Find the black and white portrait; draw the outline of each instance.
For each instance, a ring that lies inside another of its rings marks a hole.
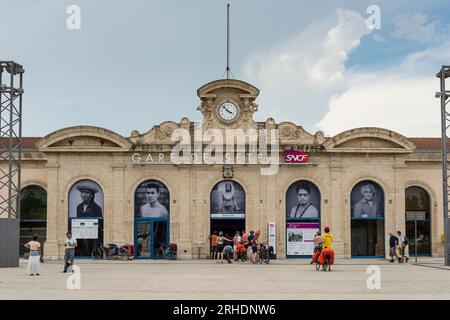
[[[135,216],[142,218],[169,218],[170,203],[170,199],[169,192],[166,186],[162,183],[158,181],[154,180],[149,180],[139,185],[136,191],[135,196]]]
[[[103,218],[103,207],[104,203],[103,196],[103,192],[101,188],[98,184],[93,181],[89,180],[81,180],[73,185],[69,192],[69,218]]]
[[[379,185],[374,182],[370,181],[362,181],[355,186],[352,191],[351,196],[351,206],[352,218],[380,218],[384,217],[384,193]]]
[[[288,219],[320,219],[320,193],[318,189],[315,185],[310,182],[306,181],[298,181],[291,185],[288,190],[286,196],[286,215]]]
[[[245,213],[245,193],[241,185],[233,181],[226,180],[216,184],[211,193],[211,217],[244,217]]]

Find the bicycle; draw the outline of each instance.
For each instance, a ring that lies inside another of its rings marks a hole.
[[[316,260],[316,270],[319,271],[320,271],[322,267],[322,271],[331,271],[330,258],[327,252],[326,254],[325,252],[324,257],[324,261],[322,265],[320,262],[320,258]],[[318,255],[320,256],[320,254]]]
[[[98,260],[102,259],[105,260],[123,260],[125,261],[130,260],[134,257],[131,251],[130,246],[121,246],[119,247],[115,244],[110,244],[106,247],[107,246],[100,246],[92,251],[92,258]]]
[[[262,243],[259,248],[258,253],[258,259],[260,263],[270,264],[270,247]]]
[[[159,257],[165,259],[172,260],[176,260],[177,256],[177,253],[176,244],[169,244],[168,246],[164,243],[162,243],[160,247],[160,248],[157,249],[155,253],[155,257]]]

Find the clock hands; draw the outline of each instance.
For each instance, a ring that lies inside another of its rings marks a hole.
[[[232,114],[234,113],[227,108],[225,106],[224,108],[228,113]]]

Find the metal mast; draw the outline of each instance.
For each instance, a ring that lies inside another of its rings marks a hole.
[[[436,98],[440,98],[441,102],[441,133],[442,137],[441,141],[442,145],[442,161],[443,183],[443,203],[444,241],[445,263],[446,267],[450,265],[450,258],[449,254],[450,250],[449,225],[449,199],[450,191],[449,184],[450,174],[449,169],[448,148],[450,121],[450,110],[447,110],[448,99],[450,96],[450,91],[446,91],[446,79],[450,77],[450,66],[443,65],[440,71],[436,76],[440,79],[440,92],[436,92]]]
[[[23,87],[23,76],[24,70],[21,65],[13,61],[0,61],[0,219],[0,238],[0,267],[5,267],[18,266],[19,260],[19,235],[20,207],[22,144],[22,96],[24,92]]]

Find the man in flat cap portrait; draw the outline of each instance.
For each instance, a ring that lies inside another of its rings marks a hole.
[[[76,189],[80,191],[81,198],[82,202],[77,207],[77,218],[102,218],[102,209],[95,201],[95,194],[99,192],[99,188],[93,184],[84,183],[77,186],[76,185]]]

